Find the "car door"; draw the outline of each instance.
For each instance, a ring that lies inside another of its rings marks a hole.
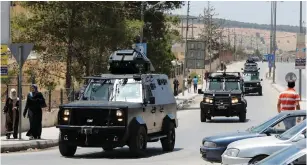
[[[146,123],[148,131],[148,133],[152,133],[156,131],[156,117],[155,117],[157,110],[157,108],[155,104],[151,104],[148,102],[145,109]],[[151,96],[153,96],[150,85],[144,85],[145,93],[145,100],[148,101]]]

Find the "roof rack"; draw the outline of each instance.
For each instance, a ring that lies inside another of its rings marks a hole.
[[[209,78],[240,78],[240,72],[212,72],[211,74],[210,72]]]

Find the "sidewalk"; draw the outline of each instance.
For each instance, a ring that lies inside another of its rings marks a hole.
[[[28,140],[30,139],[26,136],[26,132],[22,133],[22,138],[21,140],[17,139],[12,139],[12,137],[11,135],[11,139],[6,139],[6,136],[1,136],[1,153],[14,152],[31,149],[42,149],[56,146],[58,145],[58,141],[59,131],[57,128],[53,127],[48,127],[50,128],[43,128],[42,131],[42,135],[40,140]]]

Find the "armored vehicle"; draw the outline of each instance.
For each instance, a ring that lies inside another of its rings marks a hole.
[[[259,79],[259,72],[249,72],[247,71],[242,73],[243,74],[243,78],[244,86],[243,84],[244,89],[243,87],[244,94],[257,93],[261,96],[262,94],[262,88],[261,81],[264,79]]]
[[[112,74],[103,74],[98,76],[86,77],[88,84],[84,92],[78,101],[72,102],[61,106],[58,115],[58,123],[57,128],[60,128],[59,143],[59,150],[62,155],[68,157],[74,155],[78,146],[85,147],[102,147],[104,151],[109,151],[117,147],[121,147],[128,145],[132,153],[136,156],[143,156],[148,142],[156,142],[160,140],[164,151],[173,151],[175,143],[175,128],[178,126],[176,102],[172,92],[169,80],[167,75],[149,73],[154,70],[149,59],[140,52],[136,50],[120,50],[113,53],[109,59],[109,69]]]
[[[260,71],[260,68],[258,68],[258,64],[252,59],[248,59],[244,65],[244,66],[245,67],[240,69],[243,70],[245,72],[258,72],[259,69]]]
[[[208,84],[205,90],[198,90],[198,94],[203,94],[203,101],[200,102],[200,116],[201,122],[206,122],[206,119],[211,120],[211,117],[220,116],[232,117],[233,116],[238,116],[240,122],[245,122],[246,118],[246,113],[247,103],[244,97],[242,90],[243,85],[241,82],[240,72],[225,72],[223,73],[219,72],[217,73],[210,73]]]

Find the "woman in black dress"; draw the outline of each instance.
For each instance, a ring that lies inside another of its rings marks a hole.
[[[28,116],[30,124],[30,129],[27,133],[27,134],[25,135],[30,137],[30,140],[35,139],[39,139],[41,138],[42,124],[42,108],[46,107],[45,99],[44,98],[41,92],[38,92],[38,90],[37,85],[33,84],[31,87],[31,92],[28,94],[25,109],[23,114],[24,118],[28,112]]]
[[[10,94],[11,95],[7,98],[3,111],[6,117],[5,128],[6,126],[6,138],[9,139],[10,139],[11,134],[13,134],[13,138],[16,139],[17,139],[18,130],[19,118],[19,98],[17,97],[17,93],[15,89],[11,89]]]

